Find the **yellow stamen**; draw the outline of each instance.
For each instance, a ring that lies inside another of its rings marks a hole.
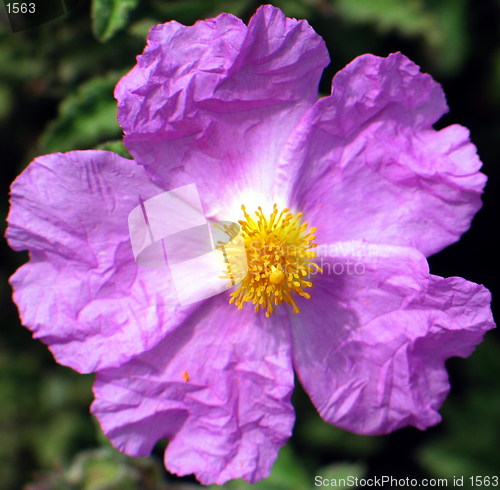
[[[296,314],[300,311],[293,296],[299,295],[309,300],[310,294],[305,292],[304,288],[313,287],[309,276],[322,270],[313,260],[316,256],[314,238],[315,227],[310,229],[308,223],[301,223],[302,213],[295,214],[286,209],[279,212],[276,203],[271,214],[267,219],[260,206],[252,218],[247,212],[245,206],[242,206],[245,220],[239,221],[244,242],[248,268],[248,272],[242,280],[239,288],[231,294],[230,302],[241,309],[246,302],[252,303],[256,312],[263,310],[268,318],[274,311],[276,306],[282,303],[288,303]]]
[[[269,282],[276,285],[280,284],[284,281],[286,277],[283,271],[277,269],[272,271],[269,275]]]

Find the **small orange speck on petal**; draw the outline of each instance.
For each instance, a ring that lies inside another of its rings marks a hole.
[[[190,380],[190,377],[187,371],[184,371],[182,374],[184,380],[187,382]]]

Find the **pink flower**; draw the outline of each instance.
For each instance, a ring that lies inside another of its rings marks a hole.
[[[146,456],[161,437],[170,439],[164,459],[169,470],[180,475],[194,473],[204,485],[240,477],[252,482],[267,476],[278,451],[291,434],[295,414],[290,402],[294,369],[321,416],[332,424],[362,434],[382,434],[410,424],[423,429],[440,421],[438,410],[450,388],[444,362],[451,356],[468,356],[493,324],[488,290],[463,279],[430,276],[425,258],[459,239],[481,205],[480,196],[486,179],[467,130],[457,124],[436,132],[432,126],[447,109],[442,88],[399,52],[384,59],[367,54],[356,59],[333,78],[332,95],[317,100],[317,84],[328,57],[323,41],[306,22],[285,18],[281,11],[268,5],[259,9],[247,26],[227,13],[188,27],[172,22],[154,27],[135,68],[116,85],[120,121],[133,162],[107,152],[85,151],[39,157],[14,181],[7,236],[14,250],[30,250],[30,260],[11,279],[23,323],[50,348],[58,362],[82,372],[97,371],[92,410],[116,448],[132,456]],[[193,183],[197,185],[207,217],[243,222],[250,268],[248,278],[232,292],[233,305],[228,292],[188,306],[179,306],[168,269],[141,269],[134,260],[127,227],[127,215],[141,202],[167,190]],[[275,202],[277,211],[289,208],[280,219],[271,213]],[[303,220],[318,228],[314,233]]]

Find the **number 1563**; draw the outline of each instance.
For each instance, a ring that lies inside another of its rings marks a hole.
[[[16,14],[20,13],[24,14],[29,13],[35,13],[36,8],[36,4],[34,3],[20,3],[16,2],[14,3],[7,3],[6,6],[8,14]]]

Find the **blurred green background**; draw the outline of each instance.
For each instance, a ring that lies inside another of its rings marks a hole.
[[[6,215],[9,182],[38,154],[76,149],[105,148],[126,154],[116,120],[116,104],[112,94],[115,82],[135,64],[135,56],[141,52],[150,26],[174,19],[187,24],[228,11],[247,21],[261,2],[217,0],[95,0],[91,2],[72,0],[68,13],[41,25],[12,33],[4,8],[0,5],[0,112],[2,215]],[[444,276],[458,275],[487,286],[494,294],[498,293],[498,213],[500,142],[500,0],[282,0],[274,2],[289,16],[307,19],[328,43],[332,61],[325,73],[319,90],[327,95],[333,74],[358,55],[368,52],[383,56],[401,50],[444,85],[451,111],[437,126],[461,123],[469,128],[490,179],[484,199],[484,207],[463,240],[430,259],[432,273]],[[20,326],[7,279],[28,257],[10,251],[3,240],[1,249],[0,424],[0,489],[63,490],[191,489],[199,487],[193,478],[177,478],[164,472],[161,460],[165,443],[159,443],[151,458],[131,459],[112,449],[87,411],[92,399],[92,376],[81,376],[55,363],[44,345],[31,339],[30,333]],[[384,437],[361,437],[324,424],[299,387],[293,397],[298,417],[293,437],[281,452],[270,478],[253,486],[237,481],[224,485],[224,489],[299,490],[314,489],[314,474],[325,477],[389,475],[394,477],[447,478],[451,488],[453,476],[500,475],[500,340],[497,332],[491,332],[471,358],[448,361],[453,390],[442,408],[443,422],[425,433],[409,427]],[[474,488],[466,478],[462,488]]]

